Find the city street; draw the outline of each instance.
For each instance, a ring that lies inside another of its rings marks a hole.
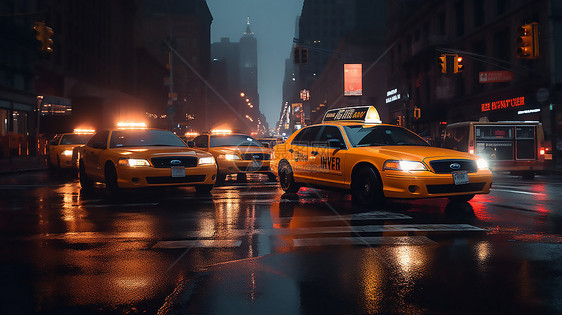
[[[85,194],[74,174],[37,171],[0,176],[0,250],[1,302],[3,314],[159,313],[164,314],[353,314],[380,313],[437,314],[561,314],[562,309],[562,178],[558,175],[540,175],[531,180],[495,173],[491,194],[477,196],[469,202],[453,203],[447,199],[391,200],[379,209],[365,209],[353,205],[349,194],[302,188],[298,194],[283,194],[277,182],[269,182],[266,175],[249,176],[246,184],[228,178],[224,186],[214,188],[210,194],[197,194],[193,188],[152,189],[123,191],[121,197],[111,197],[100,183],[92,192]]]

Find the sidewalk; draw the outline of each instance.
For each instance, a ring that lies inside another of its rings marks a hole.
[[[43,156],[21,156],[9,158],[0,158],[0,176],[19,172],[30,171],[34,171],[47,169],[46,156],[42,155]]]

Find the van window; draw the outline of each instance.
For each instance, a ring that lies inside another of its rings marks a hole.
[[[489,160],[514,160],[513,131],[513,126],[475,126],[476,154],[481,156]]]
[[[469,126],[460,126],[462,127],[450,128],[446,129],[445,138],[443,143],[443,147],[450,149],[459,151],[468,152],[469,138]]]

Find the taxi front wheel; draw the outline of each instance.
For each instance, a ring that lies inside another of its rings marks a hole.
[[[210,184],[202,184],[200,185],[195,185],[195,189],[198,194],[205,194],[209,193],[212,189],[214,185]]]
[[[291,166],[288,163],[284,162],[280,164],[278,172],[279,176],[279,182],[282,189],[286,192],[291,193],[295,193],[299,191],[300,187],[294,180],[293,173]]]
[[[93,180],[89,178],[88,177],[85,172],[85,168],[82,161],[80,161],[79,164],[79,178],[80,184],[83,189],[88,190],[92,188],[93,186]]]
[[[110,193],[114,195],[118,193],[119,188],[117,180],[117,173],[115,167],[112,163],[108,162],[105,167],[105,181],[106,187]]]
[[[356,203],[363,206],[382,206],[386,201],[378,175],[372,167],[364,166],[354,172],[351,184],[352,200]]]

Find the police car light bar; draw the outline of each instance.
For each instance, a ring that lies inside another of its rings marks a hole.
[[[374,106],[357,106],[355,107],[348,107],[344,108],[334,109],[327,111],[323,118],[322,122],[336,121],[340,121],[359,122],[367,124],[378,124],[382,123],[379,114]]]

